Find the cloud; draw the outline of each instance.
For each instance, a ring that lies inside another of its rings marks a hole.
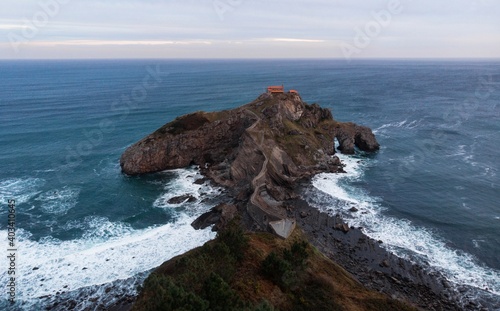
[[[24,29],[28,27],[24,25],[12,24],[0,24],[0,30],[13,30]]]
[[[7,49],[0,57],[38,57],[37,48],[43,49],[46,54],[60,55],[60,48],[71,49],[73,57],[86,57],[92,48],[97,55],[102,46],[118,52],[117,58],[129,47],[133,46],[136,57],[147,57],[151,50],[169,49],[168,54],[162,50],[158,55],[201,57],[231,57],[238,55],[261,57],[308,57],[336,55],[340,43],[345,42],[351,44],[357,34],[356,29],[365,29],[366,25],[374,20],[373,13],[386,9],[391,0],[368,1],[364,0],[277,0],[273,1],[255,0],[219,0],[230,6],[221,19],[213,4],[213,0],[105,0],[68,1],[33,37],[24,35],[29,30],[27,24],[42,9],[40,5],[31,1],[3,0],[0,15],[0,44],[8,46],[10,33],[27,39],[19,46],[21,55]],[[402,13],[392,16],[390,22],[362,53],[361,57],[377,57],[381,55],[423,57],[442,55],[451,48],[464,57],[479,57],[496,53],[500,56],[496,42],[500,29],[500,7],[495,0],[457,0],[453,2],[422,0],[417,1],[399,0],[404,9]]]
[[[126,45],[144,45],[148,46],[157,45],[208,45],[213,43],[209,41],[171,41],[149,40],[85,40],[68,40],[66,41],[46,41],[32,42],[31,45],[48,46],[66,45],[73,46],[94,46],[115,45],[119,46]]]
[[[273,39],[268,39],[268,40],[276,42],[284,42],[301,43],[322,43],[326,41],[324,40],[310,39],[306,39],[288,38],[271,38]]]

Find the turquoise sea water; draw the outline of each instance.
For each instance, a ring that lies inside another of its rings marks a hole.
[[[202,244],[214,236],[210,231],[194,231],[189,224],[194,218],[212,206],[201,201],[205,198],[216,200],[221,190],[191,183],[199,177],[196,167],[140,177],[126,177],[120,173],[119,158],[125,148],[179,115],[200,110],[210,111],[233,108],[251,101],[263,92],[267,85],[284,84],[286,89],[297,89],[305,101],[331,108],[335,119],[354,122],[372,127],[382,147],[376,155],[341,157],[348,165],[346,175],[321,175],[312,182],[318,191],[308,199],[320,209],[343,213],[350,222],[364,227],[367,233],[401,256],[426,263],[445,274],[456,284],[473,286],[479,290],[466,295],[489,295],[489,301],[500,303],[500,159],[500,61],[362,61],[352,62],[320,60],[252,61],[180,61],[131,60],[127,61],[1,61],[0,66],[0,211],[1,248],[7,253],[7,200],[16,199],[17,253],[17,299],[19,308],[29,310],[40,296],[45,304],[60,293],[75,296],[85,288],[131,278],[151,269],[175,255]],[[188,192],[199,198],[198,203],[174,205],[166,203],[170,197]],[[346,210],[356,204],[364,213],[353,215]],[[0,270],[8,270],[8,260],[0,261]],[[0,276],[1,284],[8,283],[5,273]]]

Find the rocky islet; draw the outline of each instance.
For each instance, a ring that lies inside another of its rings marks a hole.
[[[422,308],[430,310],[452,310],[469,309],[474,306],[463,302],[459,308],[457,293],[440,273],[429,274],[427,268],[396,257],[380,246],[381,241],[375,241],[365,235],[360,228],[352,228],[339,217],[320,213],[300,198],[301,188],[306,187],[311,177],[319,173],[343,173],[343,166],[336,154],[334,142],[337,138],[339,151],[345,154],[354,154],[356,149],[367,152],[377,151],[380,147],[373,133],[369,128],[350,122],[344,123],[334,120],[331,111],[316,104],[306,104],[298,93],[264,93],[250,103],[231,110],[216,112],[197,112],[176,118],[128,148],[121,157],[120,163],[124,174],[137,175],[197,165],[208,180],[227,189],[227,201],[199,217],[192,225],[196,228],[205,228],[213,224],[214,231],[223,228],[233,217],[240,216],[247,231],[269,231],[286,238],[297,224],[304,231],[313,245],[352,274],[367,287],[410,302]],[[289,229],[280,232],[275,230],[280,227]]]

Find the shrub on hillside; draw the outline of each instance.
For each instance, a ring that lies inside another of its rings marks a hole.
[[[194,294],[194,293],[185,291],[182,287],[177,286],[171,278],[161,275],[151,274],[144,283],[143,291],[148,293],[148,299],[144,299],[140,309],[145,311],[168,310],[199,311],[209,310],[209,302]]]

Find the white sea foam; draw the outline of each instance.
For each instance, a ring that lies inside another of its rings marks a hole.
[[[464,162],[468,164],[474,168],[480,176],[488,178],[492,178],[496,177],[497,173],[497,168],[493,166],[490,166],[486,164],[475,161],[475,156],[472,152],[473,152],[473,148],[471,148],[472,151],[465,156],[463,158]]]
[[[475,239],[473,240],[472,241],[475,248],[481,248],[481,244],[486,243],[486,241],[482,239],[477,240]]]
[[[42,188],[46,183],[44,179],[36,178],[13,178],[0,181],[0,202],[6,203],[10,199],[14,199],[18,205],[32,201],[33,204],[29,205],[26,211],[35,209],[34,201],[38,201],[42,212],[50,214],[63,214],[76,205],[80,191],[80,189],[76,187],[64,187],[60,189],[54,189],[44,192],[43,193]]]
[[[166,260],[199,246],[216,237],[210,228],[203,230],[194,230],[190,224],[203,212],[210,207],[199,201],[192,204],[184,204],[182,209],[177,209],[174,223],[138,230],[123,222],[112,222],[103,217],[90,216],[70,221],[61,227],[67,230],[78,229],[84,233],[76,240],[64,241],[48,236],[35,241],[26,229],[18,229],[16,285],[18,302],[24,301],[25,306],[34,306],[37,302],[33,299],[64,292],[69,292],[98,285],[131,278],[157,267]],[[196,169],[178,170],[166,174],[174,174],[178,177],[165,184],[166,193],[160,197],[172,195],[170,191],[175,190],[173,194],[182,194],[188,192],[198,198],[218,193],[219,189],[213,189],[208,185],[193,185],[192,182],[200,176]],[[48,213],[61,213],[76,202],[80,189],[68,187],[39,193],[34,186],[33,196],[41,202],[42,210]],[[26,190],[25,184],[34,184],[34,180],[20,180],[16,186]],[[0,277],[0,284],[7,284],[8,275],[4,272]],[[0,240],[7,240],[7,231],[3,229],[0,233]],[[1,185],[12,189],[14,181]],[[168,206],[155,203],[159,207],[168,208]],[[60,202],[67,202],[66,206]]]
[[[171,174],[175,174],[176,178],[176,183],[168,183],[163,187],[166,192],[156,199],[153,205],[158,208],[171,209],[181,208],[183,212],[193,215],[193,213],[199,213],[201,209],[206,210],[211,206],[203,206],[201,202],[204,197],[212,197],[220,193],[223,189],[211,186],[206,183],[200,185],[193,182],[203,177],[197,168],[191,168],[189,169],[184,169],[172,170],[164,173]],[[190,195],[196,199],[196,203],[184,202],[177,204],[172,204],[167,202],[171,199],[183,195]]]
[[[116,159],[109,158],[105,158],[101,160],[100,160],[97,166],[93,170],[96,175],[102,178],[110,177],[114,177],[118,175],[117,173],[121,171],[120,165],[119,161],[114,160]]]
[[[392,128],[398,128],[413,129],[421,125],[423,119],[417,120],[408,121],[408,119],[405,119],[405,120],[397,122],[388,123],[381,126],[373,130],[374,135],[375,134],[381,134],[385,133],[387,129]]]
[[[21,204],[27,202],[41,192],[39,188],[45,184],[45,180],[38,178],[12,178],[0,180],[0,203],[4,204],[11,199],[15,199],[17,204]]]
[[[53,169],[46,169],[44,170],[34,170],[34,172],[39,173],[55,172],[57,170]]]
[[[452,150],[451,152],[453,153],[445,155],[443,156],[445,157],[462,157],[468,154],[469,153],[466,149],[467,146],[465,145],[459,145],[456,150]],[[463,158],[467,160],[470,156],[471,157],[473,156],[469,155]]]
[[[400,128],[404,126],[407,122],[407,119],[404,120],[399,122],[394,122],[385,124],[379,127],[372,132],[376,133],[379,132],[381,130],[388,128],[395,127]]]
[[[23,300],[45,296],[89,286],[102,284],[131,277],[139,273],[156,267],[166,260],[201,245],[215,236],[209,229],[196,231],[189,224],[196,218],[185,215],[177,219],[177,223],[141,230],[135,230],[122,223],[112,223],[104,219],[87,219],[90,228],[95,228],[87,232],[81,239],[69,241],[62,241],[49,237],[36,241],[31,240],[28,232],[19,229],[17,273],[17,287],[19,300]],[[1,284],[7,284],[7,274],[0,274],[0,280]],[[4,241],[7,235],[7,231],[1,230],[0,235]]]
[[[349,182],[359,180],[363,175],[365,163],[351,156],[339,155],[345,166],[346,174],[319,174],[313,180],[313,186],[336,200],[338,204],[322,204],[319,208],[331,213],[341,213],[351,225],[363,227],[366,234],[374,239],[385,241],[382,245],[399,256],[421,262],[426,262],[446,275],[449,280],[457,284],[469,285],[481,289],[487,289],[495,295],[500,295],[500,271],[485,267],[477,262],[472,255],[449,248],[444,240],[433,232],[416,226],[407,220],[388,217],[383,214],[384,208],[380,199],[371,197],[358,187],[350,185]],[[346,211],[354,204],[360,211],[355,215]]]
[[[72,208],[75,207],[78,201],[78,197],[81,189],[74,187],[65,187],[61,189],[54,189],[43,193],[38,196],[34,199],[41,202],[41,210],[46,213],[53,214],[63,214]]]

